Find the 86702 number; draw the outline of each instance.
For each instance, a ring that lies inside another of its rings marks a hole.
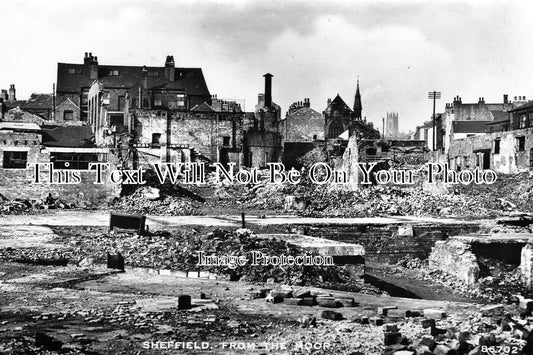
[[[518,354],[519,350],[520,350],[518,346],[482,346],[481,348],[481,352],[485,354]]]

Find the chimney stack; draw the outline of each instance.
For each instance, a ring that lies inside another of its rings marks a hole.
[[[9,90],[9,95],[8,100],[11,101],[16,101],[16,95],[15,84],[11,84]]]
[[[84,64],[88,64],[89,66],[90,79],[94,80],[98,79],[98,64],[97,57],[93,57],[91,52],[90,51],[88,57],[85,58],[84,63]]]
[[[166,57],[165,66],[165,76],[168,80],[172,82],[175,81],[175,63],[173,58],[174,57],[169,55]]]
[[[0,97],[4,102],[8,100],[8,94],[7,90],[3,89],[1,91]]]
[[[304,101],[304,107],[310,108],[310,100],[309,98],[305,98]]]
[[[333,99],[329,98],[327,100],[327,106],[329,106],[331,104],[332,100]]]
[[[144,89],[148,89],[148,82],[147,67],[145,65],[142,67],[143,81],[143,85]]]
[[[264,107],[271,107],[272,103],[272,79],[273,75],[269,73],[268,73],[264,75],[265,79],[264,102]]]

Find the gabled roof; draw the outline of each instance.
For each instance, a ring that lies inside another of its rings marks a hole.
[[[51,94],[41,94],[33,93],[30,97],[22,107],[24,109],[52,109],[53,107],[53,95]]]
[[[147,75],[147,85],[148,89],[161,89],[182,91],[190,95],[210,96],[201,68],[175,68],[175,81],[170,81],[165,76],[165,67],[146,67]],[[131,88],[137,83],[144,81],[143,66],[98,65],[98,78],[106,88]],[[89,88],[94,80],[90,78],[90,66],[82,64],[58,63],[57,78],[57,93],[63,93],[67,92],[74,93],[79,93],[82,88]],[[113,71],[118,71],[118,75],[109,75]],[[71,69],[78,74],[70,74],[68,69]]]
[[[92,137],[91,128],[87,126],[67,126],[63,127],[43,128],[43,145],[55,147],[91,147],[95,145],[91,143]]]
[[[485,133],[487,129],[487,124],[491,121],[481,121],[471,120],[469,121],[452,121],[452,129],[454,133]]]
[[[79,109],[80,107],[73,101],[68,97],[66,99],[62,101],[58,104],[57,103],[57,107],[58,107],[64,103],[66,103],[70,102],[71,104]]]
[[[191,110],[191,111],[202,112],[215,112],[215,110],[209,105],[205,102],[203,102],[203,103],[199,105],[195,105]]]
[[[322,114],[309,107],[302,107],[291,113],[286,116],[289,117],[300,118],[315,119],[323,119]]]
[[[508,112],[513,112],[520,111],[533,108],[533,101],[526,103],[525,104],[511,110]]]

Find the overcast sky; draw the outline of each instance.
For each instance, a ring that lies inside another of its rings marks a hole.
[[[488,102],[501,102],[503,94],[533,98],[533,48],[530,44],[533,33],[533,6],[531,1],[338,1],[160,1],[96,1],[1,1],[0,28],[3,38],[0,59],[0,89],[16,83],[18,99],[27,99],[32,92],[51,92],[56,78],[57,62],[82,63],[84,52],[92,52],[102,64],[163,66],[166,55],[173,55],[177,66],[202,68],[211,93],[223,98],[245,100],[246,109],[251,111],[264,87],[262,74],[273,73],[273,100],[281,106],[284,114],[291,103],[309,97],[313,108],[320,112],[325,109],[327,100],[339,93],[349,106],[353,106],[357,75],[359,75],[362,95],[363,115],[381,127],[381,119],[389,111],[399,111],[400,130],[407,131],[431,117],[432,105],[426,92],[436,90],[442,92],[442,100],[438,101],[437,111],[443,111],[445,103],[460,95],[464,102],[476,102],[481,95]]]

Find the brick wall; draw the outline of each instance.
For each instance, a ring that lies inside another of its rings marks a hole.
[[[95,172],[81,171],[81,182],[77,184],[62,185],[58,184],[32,184],[35,172],[33,168],[3,168],[4,152],[15,151],[22,151],[27,152],[27,163],[50,163],[50,153],[46,150],[41,151],[41,137],[39,133],[29,132],[14,132],[8,133],[0,132],[0,194],[10,199],[20,199],[35,200],[44,199],[49,193],[69,203],[73,203],[77,206],[86,206],[101,205],[120,194],[120,185],[108,183],[103,185],[94,184]],[[115,167],[117,163],[112,155],[108,154],[111,165]],[[44,169],[41,176],[45,176],[48,170]]]

